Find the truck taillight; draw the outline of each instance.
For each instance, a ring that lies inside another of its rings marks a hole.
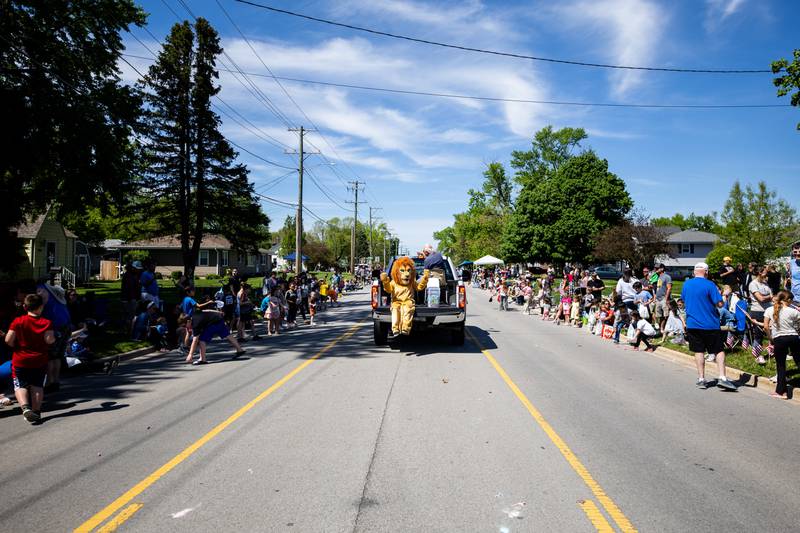
[[[376,284],[371,287],[371,303],[372,309],[376,309],[378,307],[379,295],[379,288]]]
[[[459,307],[465,310],[467,302],[466,295],[466,289],[464,285],[460,285],[458,288],[458,297]]]

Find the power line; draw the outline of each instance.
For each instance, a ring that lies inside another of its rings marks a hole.
[[[233,73],[235,79],[241,84],[259,101],[289,129],[291,126],[291,121],[269,98],[244,72],[227,52],[223,49],[222,54],[235,69],[236,73]],[[196,22],[197,18],[188,6],[184,0],[177,1]],[[242,76],[247,83],[240,80],[235,74],[238,73]],[[222,65],[228,67],[220,57],[219,61]],[[165,4],[166,0],[162,0]]]
[[[267,159],[249,150],[234,142],[227,138],[227,142],[254,157],[268,164],[281,168],[290,170],[294,172],[297,169],[283,165]]]
[[[267,71],[286,96],[294,105],[318,133],[331,150],[339,159],[351,172],[357,179],[361,179],[349,165],[338,153],[336,149],[333,145],[324,135],[316,124],[310,118],[301,107],[294,99],[288,91],[274,74],[252,45],[247,37],[224,7],[219,0],[215,0],[218,6],[245,41],[250,49]],[[345,180],[340,181],[346,186]],[[184,0],[179,0],[182,4]]]
[[[282,14],[326,24],[386,37],[446,48],[485,54],[576,66],[599,68],[680,73],[717,74],[752,74],[773,73],[768,69],[709,69],[641,66],[635,66],[595,63],[583,61],[558,59],[470,47],[434,41],[386,32],[339,22],[303,14],[245,0],[236,0],[237,2]]]
[[[670,109],[738,109],[779,108],[790,107],[790,104],[668,104],[646,103],[620,103],[544,100],[539,100],[519,98],[506,98],[448,93],[417,91],[371,86],[348,84],[325,81],[276,76],[276,78],[286,81],[361,90],[420,96],[498,102],[533,104],[586,107],[641,108]],[[149,58],[132,54],[121,54],[130,57],[142,59],[149,59]],[[271,77],[260,73],[246,73],[250,76]]]
[[[345,211],[350,211],[345,208],[325,190],[323,188],[317,180],[313,173],[308,169],[306,169],[306,173],[310,176],[312,182],[317,188],[321,192],[335,205],[341,209]]]
[[[292,169],[292,170],[265,183],[257,186],[256,190],[260,189],[262,192],[276,186],[281,182],[291,175],[293,175],[296,171],[296,169]]]

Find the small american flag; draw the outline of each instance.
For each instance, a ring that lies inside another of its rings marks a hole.
[[[753,356],[754,357],[756,358],[762,355],[762,346],[760,342],[753,342],[751,351]]]
[[[728,332],[725,344],[728,349],[732,348],[735,342],[735,338],[733,334],[730,332]]]
[[[742,347],[745,351],[746,350],[750,347],[749,335],[747,334],[745,334],[742,341]]]

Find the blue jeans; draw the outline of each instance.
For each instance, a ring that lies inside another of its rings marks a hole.
[[[624,327],[628,326],[629,325],[623,322],[620,322],[614,325],[615,329],[614,336],[613,338],[614,342],[618,343],[621,331]]]

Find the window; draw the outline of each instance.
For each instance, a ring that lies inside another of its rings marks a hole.
[[[199,251],[199,255],[198,262],[199,266],[209,266],[209,251],[207,250],[201,250]]]
[[[250,254],[246,254],[246,265],[247,267],[251,267],[255,265],[255,255]]]
[[[694,248],[694,244],[684,243],[682,243],[681,246],[680,252],[684,254],[694,254],[695,250]]]
[[[263,266],[267,264],[267,254],[260,254],[260,264]]]
[[[229,251],[227,250],[222,250],[221,253],[221,266],[225,267],[229,266]]]

